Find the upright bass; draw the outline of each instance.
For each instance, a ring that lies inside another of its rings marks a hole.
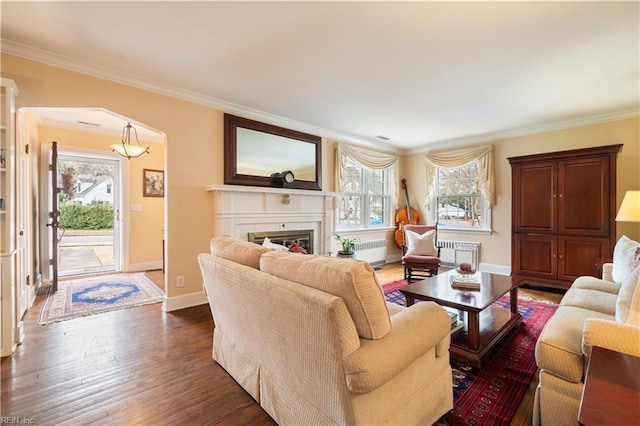
[[[401,182],[405,193],[406,207],[398,210],[395,220],[396,220],[397,229],[395,233],[395,241],[396,245],[400,248],[403,244],[403,232],[402,227],[406,224],[416,224],[419,222],[420,218],[418,211],[417,211],[411,207],[406,183],[406,179],[403,178]]]

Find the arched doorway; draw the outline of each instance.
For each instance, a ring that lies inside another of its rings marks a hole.
[[[159,249],[142,262],[137,260],[138,241],[144,241],[144,237],[136,237],[140,230],[132,231],[136,212],[143,210],[144,201],[140,201],[142,183],[141,168],[163,168],[165,134],[132,119],[102,108],[21,108],[17,114],[28,116],[27,121],[32,139],[39,142],[33,149],[39,150],[37,156],[39,165],[33,178],[37,189],[37,198],[34,202],[35,216],[39,218],[34,226],[34,237],[35,247],[39,247],[39,260],[34,263],[41,274],[41,281],[45,283],[52,280],[53,268],[47,263],[54,257],[52,248],[53,232],[46,225],[51,211],[50,202],[53,191],[50,187],[49,155],[51,141],[56,140],[63,160],[67,162],[81,161],[110,166],[116,175],[108,179],[96,179],[86,175],[80,183],[79,192],[100,180],[101,191],[110,192],[117,198],[112,204],[114,218],[119,226],[113,226],[112,254],[113,262],[105,268],[94,269],[91,265],[69,268],[68,273],[102,272],[109,270],[130,272],[161,268],[162,262],[161,243],[155,244]],[[123,129],[128,123],[135,127],[140,143],[152,146],[151,154],[129,160],[114,153],[109,145],[121,142]],[[156,223],[164,224],[164,197],[153,216],[160,216]],[[146,232],[142,229],[144,235],[156,234],[160,240],[161,229]],[[66,200],[82,204],[93,201],[86,199]],[[136,228],[144,228],[149,221],[143,219]],[[94,197],[93,203],[109,202]],[[90,167],[84,169],[85,175],[91,174]],[[94,172],[99,176],[105,176],[103,172]],[[94,170],[103,166],[97,165]]]

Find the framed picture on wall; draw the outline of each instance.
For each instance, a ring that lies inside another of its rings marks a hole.
[[[160,170],[143,169],[143,197],[164,197],[164,171]]]

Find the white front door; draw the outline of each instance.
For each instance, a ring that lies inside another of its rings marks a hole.
[[[60,150],[57,167],[58,171],[59,204],[58,255],[58,268],[59,276],[64,276],[104,272],[121,271],[120,244],[120,164],[118,160]]]

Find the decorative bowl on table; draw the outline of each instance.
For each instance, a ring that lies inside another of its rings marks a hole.
[[[456,289],[461,290],[480,290],[481,286],[481,281],[480,277],[476,272],[477,268],[472,263],[458,263],[455,268],[456,274],[451,275],[451,286]]]
[[[465,262],[458,264],[456,268],[456,272],[461,275],[471,275],[475,274],[476,270],[475,266],[473,264],[469,263],[463,263]]]

